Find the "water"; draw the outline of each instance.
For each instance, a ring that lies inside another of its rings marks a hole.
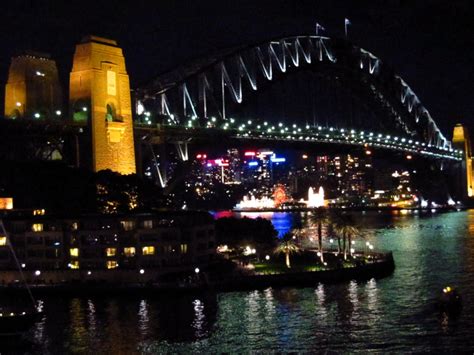
[[[315,284],[313,288],[297,289],[292,288],[216,294],[211,293],[171,297],[150,297],[54,298],[43,299],[45,316],[25,339],[14,345],[14,352],[46,353],[199,353],[291,351],[308,352],[389,352],[393,353],[420,352],[473,352],[474,345],[474,210],[431,215],[360,213],[356,215],[359,223],[364,226],[367,238],[378,249],[393,250],[397,267],[393,276],[384,279],[331,285]],[[442,287],[447,285],[457,286],[462,293],[464,307],[459,319],[444,318],[434,310],[433,304]],[[279,221],[280,233],[295,224],[305,223],[305,214],[278,214],[265,216]]]

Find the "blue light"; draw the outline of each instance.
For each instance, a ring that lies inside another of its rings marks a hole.
[[[248,165],[254,167],[254,166],[258,166],[258,162],[254,161],[252,161],[248,163]]]
[[[279,163],[286,162],[286,158],[280,157],[272,157],[271,160],[273,163]]]

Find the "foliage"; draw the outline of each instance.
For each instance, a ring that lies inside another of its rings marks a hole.
[[[333,223],[334,229],[338,235],[342,238],[343,243],[342,250],[344,254],[344,259],[347,259],[347,252],[350,251],[352,238],[359,234],[360,232],[357,226],[353,217],[347,214],[339,214],[333,214]]]
[[[231,248],[242,246],[249,244],[255,244],[268,247],[273,247],[277,240],[277,232],[270,221],[262,218],[252,219],[244,217],[240,219],[233,217],[225,217],[217,220],[215,225],[216,229],[216,237],[219,244],[226,244]]]
[[[14,197],[14,208],[43,208],[50,212],[70,213],[97,212],[113,213],[135,211],[158,207],[156,201],[160,200],[160,193],[154,185],[142,180],[135,175],[124,176],[109,170],[93,173],[87,170],[68,167],[63,162],[22,162],[2,161],[2,174],[0,178],[0,192],[6,196]]]
[[[320,207],[315,209],[311,212],[311,213],[310,217],[311,223],[315,224],[317,228],[318,241],[319,251],[321,253],[320,258],[323,263],[324,261],[324,257],[322,245],[322,226],[325,224],[329,224],[329,216],[327,210],[327,209]]]
[[[287,268],[291,268],[290,257],[291,254],[298,253],[300,252],[300,249],[293,238],[294,234],[293,232],[286,232],[283,237],[281,241],[278,246],[274,249],[274,253],[277,254],[285,254],[286,260],[286,264]]]

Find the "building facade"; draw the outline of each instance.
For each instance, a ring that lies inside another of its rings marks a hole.
[[[154,214],[139,214],[118,216],[96,215],[73,217],[59,217],[39,215],[35,216],[10,216],[3,220],[21,267],[26,275],[32,278],[49,273],[60,272],[65,281],[74,277],[74,271],[83,271],[87,273],[106,271],[123,271],[154,270],[155,274],[162,274],[175,270],[192,270],[199,265],[206,265],[214,260],[216,250],[213,218],[205,212],[165,212]],[[0,236],[0,269],[5,270],[15,270],[16,266],[6,236]],[[9,282],[1,276],[0,282]]]

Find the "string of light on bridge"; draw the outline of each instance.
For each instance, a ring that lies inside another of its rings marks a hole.
[[[417,154],[439,158],[457,160],[462,160],[464,151],[445,147],[437,147],[431,144],[418,141],[408,137],[380,133],[346,128],[341,128],[292,124],[288,125],[281,122],[276,124],[266,121],[260,122],[257,120],[238,120],[234,118],[229,118],[223,123],[219,123],[215,117],[208,117],[204,127],[201,125],[197,116],[191,116],[185,123],[184,129],[191,130],[209,129],[226,131],[237,138],[247,139],[295,141],[322,143],[347,144],[368,147],[376,147],[407,152]],[[169,117],[166,126],[177,127],[173,121],[173,117]],[[151,124],[150,119],[146,123]]]

